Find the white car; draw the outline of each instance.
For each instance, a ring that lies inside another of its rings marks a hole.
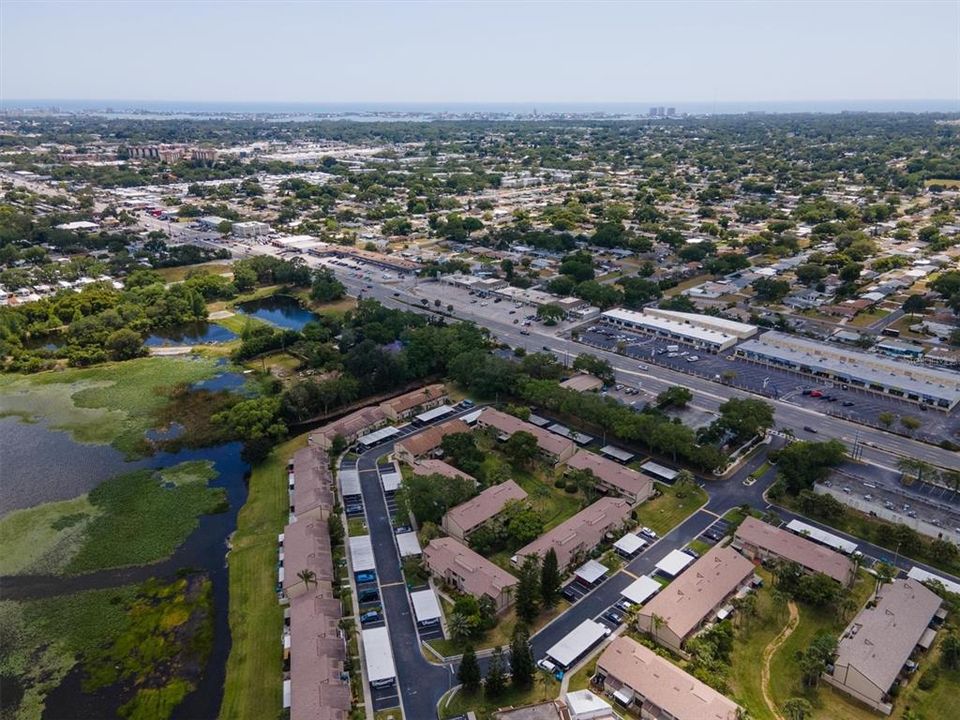
[[[557,671],[557,666],[545,657],[538,661],[537,664],[538,667],[547,672],[552,674]]]
[[[657,539],[658,537],[657,533],[649,527],[642,527],[640,530],[641,535],[645,536],[652,539]]]

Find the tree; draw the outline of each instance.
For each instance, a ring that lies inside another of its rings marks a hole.
[[[670,407],[683,408],[691,401],[693,397],[692,393],[688,388],[678,385],[672,385],[657,396],[657,403],[659,407],[664,408]]]
[[[346,290],[345,286],[337,279],[332,271],[327,268],[322,268],[315,273],[311,289],[311,299],[317,302],[331,302],[342,299],[345,296]]]
[[[609,361],[598,358],[591,354],[585,353],[577,356],[573,363],[573,369],[586,371],[601,380],[606,385],[611,385],[615,383],[614,371]]]
[[[536,457],[538,450],[537,440],[531,433],[522,430],[513,433],[503,445],[503,452],[508,457],[517,465],[525,465]]]
[[[257,462],[265,458],[272,448],[286,436],[287,428],[279,418],[280,397],[260,397],[240,401],[227,410],[213,415],[212,420],[215,424],[222,426],[244,442],[244,454],[252,462]]]
[[[960,669],[960,634],[957,630],[952,630],[945,635],[941,645],[941,654],[940,659],[942,666],[950,670],[955,670]]]
[[[554,325],[565,317],[565,312],[560,306],[554,303],[548,303],[537,308],[537,318],[544,322],[545,325]]]
[[[474,694],[479,690],[481,683],[481,672],[474,649],[472,645],[468,645],[463,653],[457,675],[459,681],[463,687],[464,692],[470,694]]]
[[[501,696],[506,688],[505,668],[502,647],[498,646],[493,652],[484,683],[484,693],[490,699],[495,699]]]
[[[423,476],[411,474],[403,478],[398,495],[398,504],[405,510],[412,513],[419,523],[431,522],[438,525],[448,509],[464,502],[471,497],[475,491],[473,482],[462,477],[446,478],[435,474]]]
[[[789,720],[807,720],[813,716],[813,708],[810,702],[804,698],[798,697],[793,697],[788,699],[783,703],[782,710],[785,717]]]
[[[902,306],[904,312],[911,315],[924,313],[927,308],[929,301],[922,294],[912,294],[907,297]]]
[[[731,430],[739,441],[744,441],[754,436],[763,434],[767,429],[773,426],[773,408],[770,404],[758,399],[746,398],[732,398],[719,407],[721,417],[717,422],[725,429]]]
[[[909,431],[912,431],[917,429],[922,425],[921,421],[916,418],[912,416],[902,416],[900,420],[902,426]]]
[[[665,619],[661,616],[655,613],[651,615],[650,622],[653,637],[655,642],[659,642],[658,634],[660,629],[665,623]]]
[[[876,584],[875,593],[878,593],[884,584],[890,583],[896,576],[898,572],[895,568],[886,562],[881,561],[876,564],[874,568],[876,580]]]
[[[885,427],[890,427],[896,417],[891,412],[885,411],[880,413],[879,413],[877,417],[879,422]]]
[[[525,625],[518,623],[515,628],[511,639],[510,652],[511,684],[518,688],[528,688],[531,684],[535,671],[535,665],[528,631]]]
[[[541,600],[546,607],[552,607],[556,601],[560,591],[561,581],[561,576],[559,571],[557,555],[555,549],[551,547],[544,556],[541,568],[540,589]]]
[[[836,651],[837,642],[835,636],[829,631],[825,630],[817,633],[813,640],[806,650],[798,652],[798,662],[805,684],[809,686],[818,686],[821,675],[826,671],[828,665],[832,662]]]
[[[142,355],[144,351],[142,337],[134,331],[128,328],[121,328],[111,333],[106,339],[105,346],[113,360],[128,360]]]
[[[535,555],[525,558],[520,571],[515,593],[515,604],[517,617],[522,623],[531,624],[538,614],[539,608],[539,561]]]
[[[790,289],[789,282],[782,280],[775,280],[767,278],[759,278],[751,284],[755,292],[756,299],[765,302],[779,303],[786,296]]]
[[[830,468],[840,464],[846,455],[846,448],[842,442],[834,439],[825,442],[810,442],[804,441],[794,442],[782,449],[777,462],[778,476],[784,481],[787,491],[796,496],[803,490],[810,490],[816,481],[823,479],[829,474]]]
[[[526,503],[518,500],[508,500],[501,514],[501,520],[514,547],[526,545],[541,535],[543,531],[543,520],[540,514]]]

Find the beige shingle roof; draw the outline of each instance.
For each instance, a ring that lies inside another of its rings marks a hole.
[[[753,517],[747,517],[736,530],[736,537],[750,544],[766,550],[778,556],[798,564],[812,571],[822,573],[844,584],[849,583],[854,566],[850,559],[832,550],[807,539],[759,520]]]

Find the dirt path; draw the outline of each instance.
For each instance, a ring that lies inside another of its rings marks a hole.
[[[770,696],[769,687],[770,665],[773,655],[793,633],[799,621],[799,615],[796,603],[790,599],[788,606],[790,616],[787,624],[777,637],[767,645],[763,652],[763,659],[761,671],[761,689],[765,703],[777,720],[784,720]]]

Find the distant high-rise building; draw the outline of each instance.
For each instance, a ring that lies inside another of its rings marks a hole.
[[[651,107],[649,111],[649,117],[656,117],[658,108],[656,107]]]
[[[666,116],[669,117],[674,117],[676,114],[676,108],[674,107],[668,107],[666,110]]]

